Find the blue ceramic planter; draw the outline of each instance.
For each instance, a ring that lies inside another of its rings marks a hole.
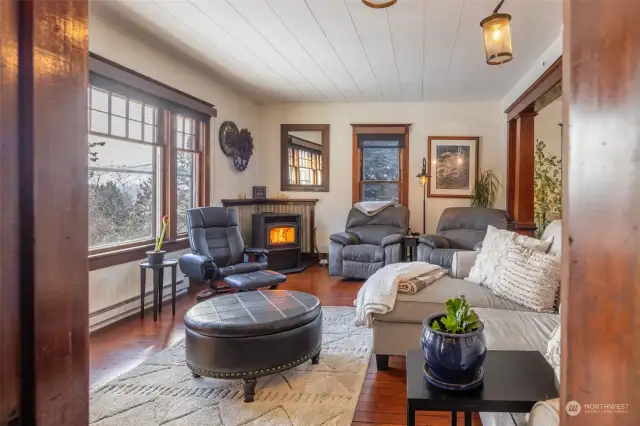
[[[484,325],[480,320],[478,329],[470,333],[464,334],[453,334],[434,330],[430,327],[433,321],[445,316],[445,314],[436,314],[424,320],[421,341],[421,345],[424,356],[432,374],[437,379],[443,382],[453,384],[467,384],[474,381],[486,357],[486,343],[484,333]]]

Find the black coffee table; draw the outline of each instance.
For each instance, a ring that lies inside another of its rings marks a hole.
[[[407,383],[407,426],[415,426],[415,412],[419,410],[428,411],[452,411],[452,426],[457,425],[457,412],[465,412],[465,426],[471,426],[471,416],[473,412],[513,412],[528,413],[536,402],[559,397],[555,384],[553,369],[538,351],[488,351],[484,366],[484,383],[477,389],[463,392],[442,390],[428,383],[423,375],[424,358],[420,349],[407,351],[406,365]]]

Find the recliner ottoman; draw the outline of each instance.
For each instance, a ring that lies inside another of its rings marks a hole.
[[[305,293],[293,291],[272,290],[229,294],[203,301],[193,307],[185,314],[186,336],[186,363],[196,378],[201,376],[225,379],[243,379],[244,397],[245,402],[253,402],[257,378],[289,369],[311,359],[315,365],[319,362],[322,339],[322,317],[321,304],[315,296]]]

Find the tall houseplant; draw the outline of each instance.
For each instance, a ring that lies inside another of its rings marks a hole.
[[[502,186],[499,181],[493,170],[489,169],[482,172],[474,186],[472,193],[471,207],[492,208],[498,191],[498,187]]]
[[[549,222],[548,216],[550,213],[560,214],[562,209],[561,202],[562,187],[561,186],[561,160],[556,155],[552,155],[546,152],[546,144],[541,140],[537,140],[536,143],[534,157],[534,218],[537,228],[536,232],[537,236],[541,236]]]

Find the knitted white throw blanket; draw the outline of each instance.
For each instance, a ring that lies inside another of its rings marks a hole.
[[[444,275],[447,271],[439,266],[430,264],[425,262],[410,262],[408,263],[397,263],[388,265],[378,270],[363,284],[358,293],[357,298],[354,302],[356,309],[355,326],[362,326],[373,327],[373,314],[384,314],[390,311],[394,308],[399,282],[413,280],[425,276],[429,284]]]

